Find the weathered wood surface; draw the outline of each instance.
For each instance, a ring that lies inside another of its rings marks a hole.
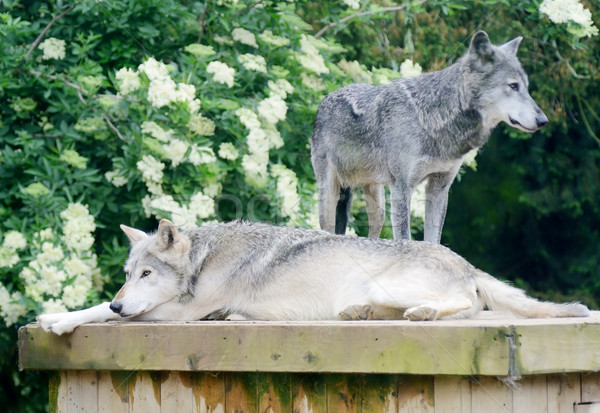
[[[496,378],[485,376],[464,377],[369,374],[246,373],[176,372],[121,372],[117,374],[106,371],[57,371],[52,381],[57,388],[50,400],[50,411],[63,413],[80,412],[143,413],[163,412],[174,413],[222,413],[226,412],[249,413],[300,413],[341,412],[386,413],[419,412],[442,413],[498,413],[514,412],[575,413],[600,411],[600,373],[528,376],[519,381],[517,387],[509,387]]]
[[[80,326],[71,335],[59,336],[46,333],[34,323],[19,330],[20,366],[25,369],[55,370],[174,371],[292,372],[380,373],[435,375],[459,375],[518,376],[532,374],[595,371],[600,371],[600,312],[594,312],[590,318],[528,320],[498,318],[497,314],[484,314],[482,319],[426,322],[388,321],[334,322],[185,322],[153,323],[143,322],[99,323]]]

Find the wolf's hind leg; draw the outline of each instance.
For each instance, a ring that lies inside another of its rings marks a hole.
[[[470,310],[473,306],[473,302],[467,298],[458,298],[456,299],[439,300],[412,307],[407,309],[404,314],[404,317],[412,321],[429,321],[444,317],[451,316],[461,311]]]
[[[402,239],[411,240],[410,223],[410,206],[412,190],[407,183],[399,179],[390,185],[390,216],[393,228],[393,237],[395,240]]]
[[[366,203],[366,209],[368,217],[369,229],[369,238],[379,238],[385,219],[385,190],[384,185],[378,184],[367,184],[362,186]]]
[[[329,232],[334,233],[335,229],[336,213],[336,209],[340,194],[340,186],[331,167],[330,167],[325,171],[316,171],[318,183],[318,199],[319,221],[321,229]]]

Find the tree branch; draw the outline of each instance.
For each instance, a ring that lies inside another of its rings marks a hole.
[[[206,17],[210,2],[206,2],[204,9],[202,13],[199,18],[199,22],[201,26],[200,32],[198,36],[197,43],[201,43],[202,38],[204,34],[206,26]]]
[[[78,97],[83,104],[88,105],[84,98],[82,94],[89,95],[88,91],[80,86],[66,80],[53,75],[49,75],[34,71],[29,71],[29,73],[35,76],[48,78],[49,79],[63,82],[66,85],[76,90]],[[111,121],[106,115],[102,114],[101,116],[105,121],[110,128],[114,131],[121,140],[126,141],[125,139]],[[106,96],[115,97],[111,95],[95,95],[91,97],[97,97]]]
[[[126,141],[126,139],[125,139],[107,116],[103,114],[102,117],[106,122],[109,127],[113,130],[122,141]]]
[[[558,48],[555,40],[552,40],[552,45],[555,51],[555,54],[559,60],[561,62],[565,64],[567,68],[575,78],[580,79],[591,79],[591,77],[589,76],[579,75],[566,59],[562,57],[562,56],[558,50]]]
[[[72,10],[76,6],[71,6],[63,12],[57,16],[52,19],[49,23],[42,31],[30,47],[28,51],[25,56],[25,60],[28,60],[31,55],[41,41],[49,30],[57,21],[63,17]]]
[[[45,74],[40,72],[34,71],[27,72],[38,77],[43,77],[47,78],[51,80],[60,81],[66,85],[76,90],[79,98],[81,102],[85,105],[87,105],[87,103],[83,97],[83,94],[88,95],[89,93],[87,90],[75,84],[57,76]]]
[[[371,11],[358,12],[342,19],[337,22],[330,23],[317,32],[313,37],[317,38],[321,37],[324,33],[332,28],[345,23],[355,18],[385,12],[390,12],[402,10],[406,8],[407,4],[400,6],[389,7]],[[419,5],[424,3],[428,0],[420,0],[411,4],[412,5]]]

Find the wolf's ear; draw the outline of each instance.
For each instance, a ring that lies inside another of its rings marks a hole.
[[[134,244],[143,239],[147,238],[148,236],[146,233],[140,230],[126,226],[127,225],[119,225],[122,230],[127,236],[132,244]]]
[[[159,250],[164,251],[170,249],[175,249],[181,252],[183,252],[188,244],[185,242],[172,222],[166,219],[162,219],[159,224],[158,231],[157,230],[155,245]]]
[[[483,31],[479,31],[472,37],[469,49],[469,54],[474,57],[478,58],[485,63],[493,61],[495,53],[487,33]]]
[[[498,47],[501,49],[505,51],[514,55],[516,55],[520,44],[524,37],[520,36]]]

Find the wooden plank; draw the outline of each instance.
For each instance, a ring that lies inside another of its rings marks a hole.
[[[520,411],[531,413],[548,413],[548,392],[546,376],[525,376],[519,381],[517,386],[513,390],[513,396],[512,405]]]
[[[475,412],[498,413],[512,412],[513,407],[512,400],[512,390],[498,379],[493,377],[480,376],[471,385],[471,411]]]
[[[256,376],[257,387],[258,409],[259,412],[269,413],[288,412],[292,411],[292,398],[291,375],[284,373],[257,373]]]
[[[398,376],[378,374],[376,375],[365,375],[361,377],[361,412],[398,413]]]
[[[130,376],[136,373],[125,371],[110,372],[108,371],[100,371],[98,379],[98,413],[128,413],[129,409],[130,392],[129,381]]]
[[[461,324],[454,321],[425,322],[391,321],[347,322],[217,322],[163,323],[134,322],[89,324],[78,327],[71,335],[59,336],[46,333],[33,324],[21,329],[21,367],[31,369],[73,369],[136,370],[143,364],[143,370],[305,372],[378,373],[443,374],[474,374],[507,375],[509,366],[508,327],[503,324],[481,329],[481,324],[489,321],[478,320],[475,324]]]
[[[257,378],[256,374],[248,373],[227,373],[225,376],[225,411],[239,413],[249,413],[256,412],[258,408],[257,393]]]
[[[192,372],[185,372],[166,371],[162,372],[160,388],[160,398],[161,410],[164,412],[192,413],[194,408],[194,402]]]
[[[49,413],[65,413],[67,410],[67,371],[59,371],[50,375],[49,382]]]
[[[547,376],[548,411],[548,413],[573,413],[573,404],[581,401],[581,379],[580,374],[571,373],[573,374],[551,375]]]
[[[434,412],[434,378],[431,376],[403,376],[399,377],[398,386],[398,412],[402,413],[421,412],[423,413]]]
[[[204,372],[206,373],[193,373],[193,393],[195,404],[194,413],[225,413],[225,375],[221,373]]]
[[[600,402],[600,373],[586,373],[581,375],[581,402]]]
[[[66,384],[67,390],[66,413],[84,413],[97,411],[98,397],[98,375],[96,371],[87,371],[67,371],[67,379]]]
[[[295,413],[323,413],[327,412],[327,403],[326,390],[325,375],[317,374],[294,374],[292,377],[292,411]]]
[[[468,377],[454,376],[434,376],[434,401],[435,413],[454,413],[458,412],[465,413],[471,413],[471,381]]]
[[[329,374],[325,376],[327,404],[327,413],[352,413],[360,411],[360,388],[361,384],[360,379],[357,375]]]
[[[559,321],[555,319],[545,320],[546,324],[537,324],[515,325],[515,334],[519,342],[516,348],[516,359],[515,363],[521,375],[595,371],[600,370],[600,331],[598,324],[593,323],[593,318],[590,323],[577,321],[584,319],[573,319],[572,324],[566,324],[563,320]]]
[[[131,413],[160,413],[161,409],[160,373],[142,371],[138,371],[135,375],[131,376],[129,383],[130,388],[129,411]]]

